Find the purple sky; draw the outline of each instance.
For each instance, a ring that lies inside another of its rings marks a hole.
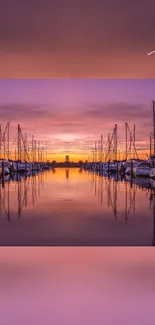
[[[12,131],[13,133],[19,122],[23,130],[31,138],[32,133],[38,140],[47,141],[47,149],[54,153],[63,153],[67,150],[71,153],[83,153],[86,149],[85,142],[95,140],[99,138],[102,133],[106,142],[108,132],[113,132],[114,123],[118,123],[119,142],[125,138],[125,129],[124,125],[127,120],[132,130],[134,123],[136,124],[136,135],[138,143],[145,148],[149,147],[149,136],[152,129],[152,101],[154,98],[155,80],[138,80],[74,79],[29,80],[10,80],[0,79],[0,109],[1,121],[3,128],[8,120],[11,124]]]

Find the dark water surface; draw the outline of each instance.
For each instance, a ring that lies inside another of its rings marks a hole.
[[[89,245],[128,246],[150,246],[154,245],[155,230],[154,223],[155,199],[154,181],[147,179],[138,179],[131,184],[130,179],[121,180],[114,176],[110,178],[87,172],[76,169],[68,169],[62,168],[53,170],[25,178],[24,175],[17,180],[5,181],[5,184],[0,183],[0,245],[73,245]]]

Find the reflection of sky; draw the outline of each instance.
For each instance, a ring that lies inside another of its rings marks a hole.
[[[42,176],[42,180],[40,175],[35,178],[28,178],[24,186],[24,180],[20,183],[10,183],[9,188],[10,220],[8,221],[7,213],[8,205],[8,184],[5,185],[5,193],[1,188],[1,197],[5,196],[5,210],[3,206],[0,220],[1,244],[15,244],[36,245],[40,244],[75,245],[152,245],[153,239],[153,205],[150,209],[150,191],[140,189],[134,185],[131,190],[130,183],[122,182],[115,182],[92,174],[80,173],[78,169],[69,169],[69,178],[66,178],[66,169],[56,169],[55,173],[51,172]],[[18,211],[22,208],[20,218],[18,218]]]
[[[53,157],[64,159],[65,152],[70,153],[73,160],[78,153],[78,158],[85,157],[87,160],[88,146],[87,141],[90,141],[89,146],[94,144],[94,140],[99,138],[103,134],[105,142],[109,132],[112,132],[115,123],[118,123],[118,144],[122,142],[125,137],[125,122],[127,121],[132,131],[133,124],[136,123],[136,135],[137,145],[146,151],[149,147],[149,135],[152,130],[152,99],[154,99],[154,90],[155,84],[154,80],[122,80],[82,79],[55,79],[51,80],[0,80],[0,115],[3,129],[7,121],[11,121],[11,127],[10,134],[15,137],[15,131],[17,135],[17,123],[21,124],[23,132],[27,132],[29,141],[33,133],[38,139],[43,140],[42,144],[49,153],[53,153]]]
[[[115,323],[122,325],[138,324],[145,325],[145,324],[154,325],[154,302],[155,280],[154,276],[155,266],[155,256],[154,249],[148,248],[78,248],[31,248],[0,248],[0,255],[1,263],[0,274],[1,318],[1,323],[7,325],[11,323],[19,325],[21,324],[25,325],[29,324],[40,325],[44,323],[47,325],[53,324],[57,325],[66,324],[84,325],[105,324],[110,325]]]

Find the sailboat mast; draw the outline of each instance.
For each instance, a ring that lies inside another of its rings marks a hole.
[[[154,135],[154,156],[155,154],[155,102],[153,101],[152,100],[153,106],[153,121]]]

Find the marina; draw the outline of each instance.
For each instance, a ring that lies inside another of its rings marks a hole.
[[[66,124],[70,116],[64,116],[64,121],[60,123],[56,111],[51,117],[52,121],[47,119],[45,124],[41,123],[47,112],[37,110],[35,106],[36,114],[41,114],[37,133],[34,129],[34,121],[30,128],[28,120],[26,125],[22,119],[17,125],[15,121],[0,123],[0,246],[122,246],[155,246],[155,102],[151,101],[151,106],[153,110],[153,120],[149,111],[144,114],[150,115],[145,133],[145,138],[143,138],[143,128],[140,124],[133,124],[126,108],[126,114],[120,124],[115,123],[113,118],[108,126],[104,125],[104,115],[102,110],[87,111],[89,126],[86,136],[74,133],[73,125],[76,129],[76,124],[71,121]],[[99,128],[96,123],[94,133],[90,136],[90,126],[98,111],[98,118]],[[52,138],[51,126],[65,130],[61,132],[56,131]],[[128,116],[130,122],[125,122]],[[139,116],[138,109],[135,116]],[[68,131],[72,127],[72,133]],[[48,133],[45,127],[48,126]]]
[[[32,134],[31,141],[24,132],[19,123],[17,126],[17,130],[13,129],[13,136],[10,136],[10,123],[8,122],[3,130],[0,124],[0,176],[4,179],[4,175],[11,175],[15,173],[22,173],[27,174],[41,171],[56,167],[81,167],[86,170],[97,171],[101,171],[109,175],[109,174],[114,173],[124,175],[130,175],[136,177],[146,177],[155,178],[155,102],[152,100],[153,114],[153,126],[154,132],[150,132],[149,145],[150,153],[141,153],[141,148],[137,149],[136,136],[136,127],[134,123],[133,129],[129,128],[129,123],[125,122],[125,137],[122,139],[119,138],[118,129],[118,125],[115,123],[112,134],[108,133],[107,139],[103,141],[103,135],[101,135],[100,140],[91,141],[91,143],[86,144],[84,149],[86,154],[88,151],[88,159],[84,163],[81,159],[79,162],[69,161],[69,155],[66,155],[66,161],[62,162],[52,161],[52,148],[48,148],[48,152],[46,147],[42,145],[42,141],[35,139]]]

